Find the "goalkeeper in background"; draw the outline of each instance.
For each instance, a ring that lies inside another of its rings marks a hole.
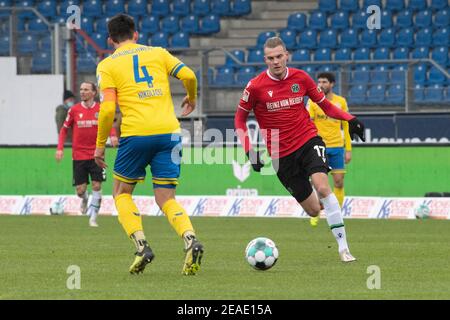
[[[344,188],[344,176],[346,172],[345,165],[351,161],[351,139],[349,133],[349,129],[348,122],[332,118],[326,115],[320,107],[310,99],[307,104],[307,107],[311,117],[318,130],[318,133],[322,138],[326,146],[326,155],[328,159],[334,184],[333,192],[336,196],[342,209],[345,195]],[[335,82],[335,76],[331,73],[325,72],[318,75],[318,85],[326,96],[326,98],[343,111],[348,112],[348,108],[346,99],[332,92]],[[312,226],[317,226],[319,220],[319,216],[309,218]]]
[[[137,44],[138,34],[132,17],[124,14],[117,14],[108,23],[109,40],[113,45],[116,51],[97,65],[97,78],[101,94],[101,105],[98,123],[97,147],[95,151],[95,161],[101,168],[105,168],[105,146],[107,135],[113,124],[117,100],[122,115],[120,143],[114,167],[114,179],[113,194],[119,220],[128,236],[133,240],[137,250],[135,259],[129,269],[130,273],[135,274],[143,272],[147,264],[155,258],[145,236],[140,213],[131,197],[137,182],[144,182],[147,165],[151,170],[155,200],[173,228],[185,243],[185,258],[182,273],[186,275],[196,274],[199,269],[203,252],[203,246],[197,239],[189,217],[185,210],[175,199],[175,192],[180,172],[181,152],[181,143],[180,126],[175,114],[170,90],[169,75],[182,81],[187,93],[182,104],[182,117],[190,114],[195,108],[197,92],[197,80],[193,71],[163,48],[146,46]]]

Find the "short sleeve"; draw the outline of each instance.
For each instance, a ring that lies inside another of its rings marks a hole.
[[[108,88],[116,88],[116,84],[115,84],[110,72],[108,71],[103,63],[100,63],[97,68],[97,85],[100,91],[104,90]]]
[[[243,91],[238,107],[239,108],[243,109],[245,111],[249,112],[253,109],[255,101],[255,91],[253,86],[252,85],[252,81],[249,81],[246,87]]]

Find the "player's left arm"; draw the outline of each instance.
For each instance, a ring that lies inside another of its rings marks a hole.
[[[344,111],[337,107],[327,99],[322,91],[316,84],[310,76],[305,73],[305,80],[304,80],[307,92],[307,94],[313,102],[315,102],[325,113],[328,116],[335,119],[348,121],[350,137],[353,139],[354,134],[358,135],[362,141],[365,141],[364,129],[364,125],[353,115],[349,113]]]
[[[345,156],[345,163],[349,163],[351,161],[352,153],[352,149],[351,140],[349,132],[349,125],[347,121],[341,121],[344,133]],[[345,99],[341,99],[344,100],[341,102],[342,106],[342,109],[347,112],[348,112],[348,108],[347,103]]]
[[[101,100],[99,117],[98,122],[98,127],[96,144],[96,148],[94,156],[95,161],[100,168],[106,168],[107,166],[105,162],[105,147],[107,139],[112,129],[115,115],[117,93],[115,88],[108,88],[101,90]]]

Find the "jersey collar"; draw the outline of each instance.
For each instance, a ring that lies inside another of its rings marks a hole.
[[[284,78],[280,80],[281,79],[276,78],[270,74],[269,69],[266,70],[266,74],[267,74],[269,78],[275,81],[281,81],[287,79],[289,75],[289,69],[287,66],[286,70],[286,74]]]

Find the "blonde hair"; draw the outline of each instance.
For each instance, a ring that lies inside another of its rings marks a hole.
[[[282,46],[285,51],[286,49],[286,48],[285,44],[281,38],[279,37],[272,37],[267,39],[264,45],[264,49],[267,48],[275,48],[279,46]]]

